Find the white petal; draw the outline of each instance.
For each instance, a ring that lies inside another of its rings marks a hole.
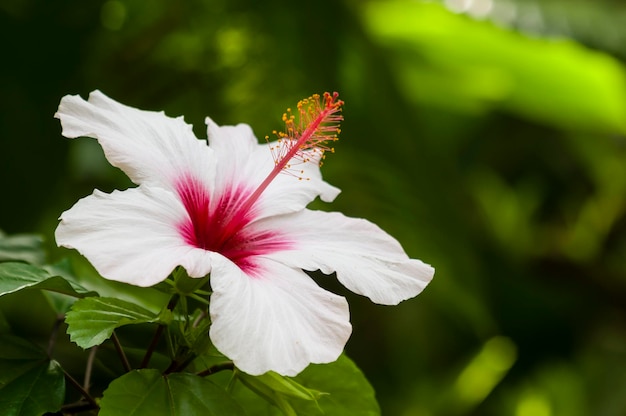
[[[304,273],[267,260],[261,263],[262,272],[255,276],[248,276],[226,258],[216,254],[213,259],[213,270],[211,276],[211,284],[213,292],[211,296],[210,311],[212,322],[210,337],[217,349],[234,361],[235,365],[247,374],[258,375],[271,370],[283,375],[294,376],[304,369],[309,363],[326,363],[335,361],[340,355],[351,332],[348,306],[345,299],[322,289]]]
[[[214,158],[205,141],[199,140],[194,136],[191,126],[185,123],[182,117],[172,118],[165,116],[163,112],[144,111],[123,105],[113,100],[96,90],[91,93],[87,102],[77,95],[63,97],[55,117],[61,120],[64,136],[71,138],[86,136],[98,139],[110,163],[121,169],[137,184],[159,184],[172,187],[175,181],[183,175],[191,176],[203,182],[208,189],[212,189],[215,165]]]
[[[215,152],[216,166],[216,177],[214,194],[219,195],[225,193],[231,193],[233,188],[242,193],[242,198],[252,193],[262,181],[264,173],[268,169],[251,159],[251,155],[258,147],[258,143],[250,127],[244,123],[236,126],[219,126],[208,117],[204,120],[207,125],[207,131],[210,148]]]
[[[210,147],[221,155],[229,157],[235,157],[239,156],[242,160],[246,160],[249,155],[258,147],[258,141],[249,125],[241,123],[235,126],[218,126],[210,117],[206,117],[205,122],[207,126],[207,134]]]
[[[332,202],[340,192],[340,190],[324,181],[319,166],[319,157],[309,151],[311,160],[307,162],[295,162],[291,169],[280,173],[264,192],[261,203],[265,212],[270,212],[274,215],[299,211],[318,196],[325,202]],[[269,159],[267,163],[274,165],[268,145],[263,145],[257,152],[260,158],[262,152]]]
[[[184,207],[172,193],[163,189],[140,187],[107,194],[96,190],[93,194],[78,201],[72,208],[61,215],[61,221],[55,232],[56,241],[59,246],[76,249],[87,258],[101,275],[106,278],[139,286],[150,286],[164,280],[176,266],[182,265],[192,277],[203,277],[211,271],[210,252],[189,246],[181,236],[178,227],[188,217]]]
[[[419,294],[433,278],[435,269],[419,260],[409,258],[396,240],[377,226],[366,220],[349,218],[339,213],[305,210],[298,213],[265,220],[262,226],[281,230],[285,237],[294,241],[295,250],[271,253],[271,258],[293,267],[300,267],[306,270],[320,270],[327,275],[336,271],[338,280],[351,291],[368,297],[375,303],[393,305]]]

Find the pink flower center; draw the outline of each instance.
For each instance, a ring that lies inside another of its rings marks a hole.
[[[190,176],[183,176],[177,186],[177,191],[189,216],[188,220],[179,225],[179,230],[186,243],[198,248],[219,253],[231,260],[249,275],[261,275],[258,271],[258,265],[254,260],[256,256],[286,249],[293,245],[279,230],[265,230],[254,224],[254,206],[263,192],[280,172],[289,172],[293,163],[307,163],[316,160],[321,164],[325,151],[335,151],[325,143],[336,141],[342,117],[340,113],[343,101],[337,99],[339,95],[326,93],[322,97],[315,95],[299,102],[297,107],[298,121],[289,109],[282,117],[285,124],[285,132],[277,133],[278,139],[276,144],[269,146],[276,165],[254,191],[241,186],[224,187],[225,191],[215,200],[211,200],[210,195],[201,182]]]
[[[180,224],[178,228],[186,243],[198,248],[219,253],[231,260],[247,274],[254,275],[258,267],[254,261],[254,257],[290,247],[291,243],[277,231],[270,231],[261,229],[250,224],[254,218],[250,209],[242,210],[242,203],[252,193],[240,187],[232,187],[213,202],[203,184],[191,177],[186,176],[177,184],[177,190],[189,216],[188,220]]]

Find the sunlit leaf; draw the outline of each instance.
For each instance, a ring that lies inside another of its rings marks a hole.
[[[120,299],[101,297],[92,297],[77,300],[66,315],[67,330],[71,340],[84,349],[100,344],[111,336],[115,328],[126,325],[157,322],[159,318],[157,314],[134,304]]]
[[[16,292],[25,289],[42,289],[77,297],[91,296],[97,293],[90,291],[75,283],[67,280],[63,277],[53,275],[41,268],[24,263],[12,262],[0,263],[0,296]]]
[[[43,351],[26,341],[16,337],[3,334],[0,338],[0,407],[3,416],[30,416],[41,415],[47,412],[54,412],[59,410],[63,402],[65,394],[65,383],[63,371],[57,362],[49,359]]]
[[[401,0],[390,2],[371,2],[364,13],[367,28],[375,39],[395,53],[391,63],[407,97],[412,101],[475,114],[490,109],[495,105],[534,120],[568,130],[577,129],[607,133],[626,133],[626,82],[623,65],[609,55],[586,48],[570,40],[562,40],[532,38],[500,28],[488,22],[478,21],[447,11],[442,5]]]
[[[42,292],[44,296],[54,311],[59,315],[64,315],[76,300],[76,296],[69,296],[63,293],[55,292],[48,290]],[[62,260],[52,265],[45,265],[44,269],[54,276],[60,276],[64,278],[68,281],[74,283],[76,287],[80,287],[78,283],[71,264],[68,259],[62,259]],[[97,292],[89,292],[89,295],[97,295]]]
[[[100,404],[101,408],[98,416],[178,416],[201,415],[205,416],[240,415],[246,414],[240,406],[227,394],[225,390],[208,380],[189,373],[176,373],[164,376],[156,369],[145,369],[130,372],[112,382],[104,393]]]

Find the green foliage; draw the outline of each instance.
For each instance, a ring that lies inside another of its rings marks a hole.
[[[48,358],[45,353],[25,340],[9,335],[0,335],[0,342],[0,402],[0,408],[5,416],[33,416],[40,415],[46,412],[57,412],[61,407],[65,394],[65,382],[63,372],[57,362]]]
[[[298,408],[299,414],[319,414],[316,409],[317,405],[323,410],[322,414],[335,415],[363,415],[372,416],[379,415],[380,411],[375,396],[375,392],[359,368],[347,357],[343,355],[336,362],[323,365],[311,365],[294,379],[303,385],[314,387],[323,392],[315,406],[309,402],[300,404]]]
[[[67,280],[64,277],[51,275],[48,271],[25,263],[10,262],[0,263],[0,296],[16,292],[25,289],[43,289],[79,298],[86,296],[90,296],[95,295],[95,292],[87,290],[78,284]]]
[[[81,347],[86,349],[100,344],[111,336],[115,329],[124,325],[159,322],[159,316],[141,307],[129,302],[114,298],[98,297],[80,299],[74,303],[70,310],[66,315],[67,330],[71,340]]]
[[[251,400],[253,404],[248,404],[247,408],[254,409],[258,413],[268,408],[267,403],[271,404],[277,408],[282,414],[291,416],[298,414],[288,399],[293,398],[301,400],[316,401],[321,396],[320,392],[308,389],[291,379],[272,372],[270,372],[257,377],[251,376],[244,373],[237,373],[237,380],[241,381],[247,388],[258,395]],[[266,401],[259,400],[260,397]]]
[[[411,100],[432,100],[429,104],[462,111],[485,111],[498,106],[508,111],[567,130],[581,130],[611,133],[626,133],[626,81],[623,68],[619,61],[604,54],[592,51],[568,40],[548,41],[541,39],[533,39],[499,28],[488,22],[478,22],[457,14],[453,14],[436,4],[402,1],[374,2],[365,8],[366,25],[376,39],[387,46],[391,53],[392,65],[405,88],[403,92]],[[416,60],[405,58],[412,50]]]
[[[235,378],[248,388],[235,388],[233,395],[247,409],[251,409],[253,415],[305,415],[316,416],[320,415],[375,416],[380,414],[380,409],[376,400],[374,391],[364,375],[348,357],[342,355],[335,363],[311,365],[294,378],[287,378],[274,373],[269,373],[258,377],[254,377],[238,372]]]
[[[346,350],[375,387],[383,414],[519,416],[623,415],[626,366],[626,155],[624,143],[625,5],[611,0],[378,1],[322,0],[297,6],[285,1],[165,1],[48,2],[11,0],[0,5],[0,34],[8,40],[0,87],[6,99],[0,112],[1,164],[3,182],[2,227],[13,233],[26,231],[42,233],[54,260],[68,254],[53,247],[58,214],[97,187],[106,191],[132,186],[124,175],[109,166],[95,141],[75,141],[68,147],[52,117],[61,96],[98,89],[127,104],[184,116],[199,137],[205,137],[204,117],[208,115],[221,124],[249,123],[259,138],[281,126],[280,114],[303,96],[336,89],[346,102],[342,137],[323,169],[324,178],[343,190],[333,205],[314,205],[373,220],[396,237],[410,254],[436,266],[435,280],[421,297],[392,309],[376,307],[356,296],[349,298],[354,332]],[[52,330],[36,304],[28,314],[11,293],[0,299],[0,333],[16,333],[30,339],[47,340]],[[112,283],[99,283],[90,267],[76,256],[77,282],[101,295],[132,300],[152,311],[162,307],[164,299]],[[0,261],[45,263],[34,237],[0,237]],[[144,351],[155,324],[126,326],[116,330],[126,351]],[[179,344],[200,353],[204,349],[202,331],[186,332],[186,322],[176,321],[164,332],[186,336]],[[109,381],[123,373],[96,363],[93,396],[99,397]],[[80,373],[84,368],[84,356],[59,344],[56,359]],[[233,395],[247,394],[274,414],[281,411],[236,381]],[[490,3],[478,20],[462,10],[451,12],[445,5],[469,8]],[[492,339],[508,339],[517,354],[505,354],[511,349],[492,350]],[[474,389],[467,376],[477,369],[490,376]],[[154,353],[167,362],[171,359],[166,335]],[[106,342],[97,350],[97,363],[115,354]],[[326,391],[324,387],[294,379],[307,388]],[[209,377],[226,377],[225,387],[232,374],[227,370]],[[330,277],[323,282],[341,291]],[[293,398],[287,403],[316,404]],[[17,297],[37,293],[24,290]]]
[[[152,368],[132,369],[118,338],[114,342],[125,372],[109,369],[99,376],[107,376],[106,387],[101,388],[102,399],[97,401],[71,377],[72,384],[87,399],[72,403],[65,402],[65,375],[61,365],[31,343],[13,335],[11,326],[0,313],[0,405],[9,416],[37,416],[43,413],[78,408],[95,411],[99,405],[99,415],[134,415],[167,416],[195,414],[217,415],[230,414],[255,414],[263,408],[272,413],[281,412],[286,415],[307,414],[379,414],[378,407],[371,387],[363,375],[349,359],[342,357],[335,364],[311,366],[299,376],[293,379],[270,373],[255,377],[240,372],[214,348],[208,336],[209,322],[205,301],[201,302],[202,308],[188,315],[189,302],[200,302],[206,294],[202,289],[207,279],[191,281],[180,268],[175,272],[171,282],[160,286],[175,293],[159,314],[122,299],[101,296],[70,281],[75,279],[65,263],[41,268],[24,263],[8,261],[0,264],[0,294],[6,298],[25,289],[40,289],[51,295],[49,299],[54,311],[59,315],[48,341],[48,354],[54,353],[63,315],[67,325],[66,332],[70,340],[83,349],[93,348],[89,354],[99,353],[94,347],[102,345],[117,329],[128,325],[157,324],[154,340],[147,348],[141,366],[148,366],[152,355],[158,355],[161,363],[166,356],[172,361],[165,371]],[[229,381],[217,384],[208,378],[225,370],[235,370]],[[167,334],[165,348],[156,342],[163,332]],[[94,360],[88,360],[85,376],[94,370]],[[232,385],[236,380],[240,388],[232,395]],[[136,355],[137,349],[126,349]],[[200,375],[189,372],[195,368]],[[154,289],[140,288],[146,292]]]
[[[195,414],[211,416],[232,415],[242,415],[246,413],[225,391],[209,381],[192,374],[180,373],[163,376],[159,371],[152,369],[132,371],[113,381],[105,392],[100,404],[99,416],[116,416],[124,414],[130,416],[183,416]]]

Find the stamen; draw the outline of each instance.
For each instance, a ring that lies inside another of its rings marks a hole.
[[[325,92],[322,99],[316,94],[299,102],[297,108],[298,120],[289,108],[282,118],[285,123],[285,132],[272,132],[279,139],[274,143],[270,143],[270,149],[275,164],[274,168],[265,179],[240,208],[245,211],[249,209],[279,173],[284,172],[291,174],[301,179],[310,179],[299,176],[305,172],[301,169],[294,174],[295,165],[316,161],[321,167],[327,151],[334,153],[334,149],[326,143],[337,141],[340,130],[339,125],[342,120],[341,109],[344,102],[338,99],[338,92],[332,94]],[[269,143],[269,136],[265,138]]]
[[[290,108],[282,117],[286,127],[284,132],[272,132],[279,139],[270,148],[275,164],[281,170],[288,173],[293,173],[292,169],[295,164],[306,163],[316,159],[321,166],[325,157],[325,151],[334,152],[334,148],[326,144],[338,140],[339,124],[344,119],[340,113],[344,101],[338,100],[338,93],[325,93],[322,102],[317,94],[300,101],[297,106],[298,121]],[[300,171],[295,174],[300,179],[304,179],[297,174],[303,172]],[[269,143],[269,136],[265,138]]]

